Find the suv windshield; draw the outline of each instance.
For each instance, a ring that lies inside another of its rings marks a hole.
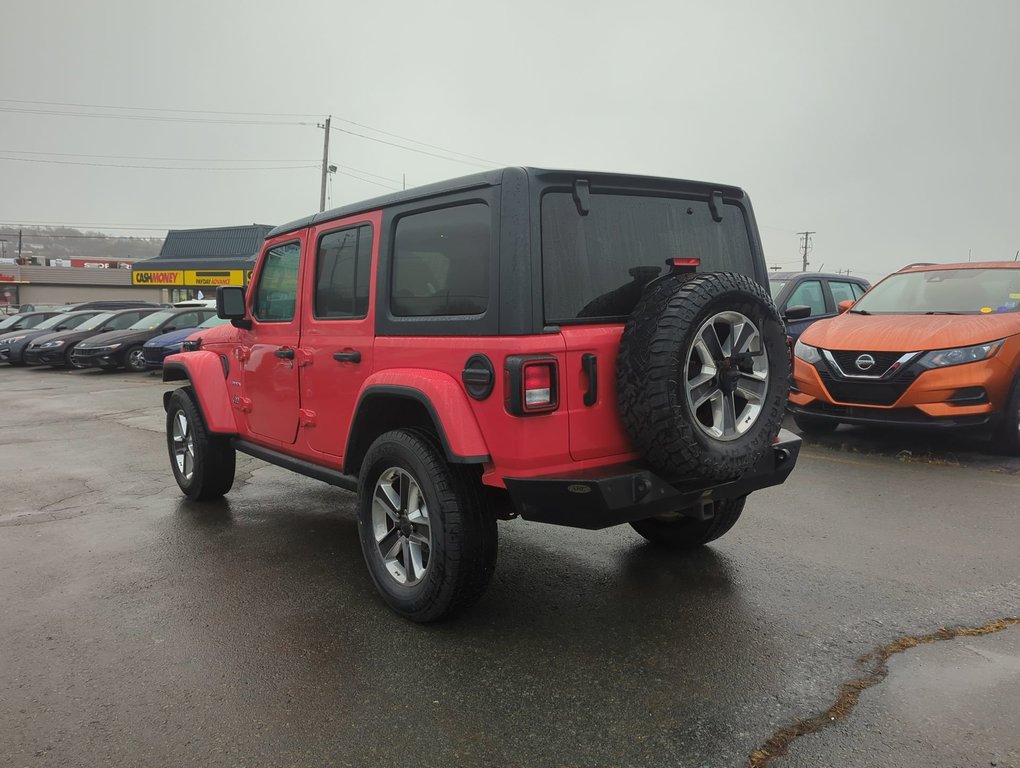
[[[147,316],[137,321],[128,327],[129,330],[151,330],[156,328],[165,321],[181,313],[174,311],[160,311]]]
[[[115,316],[113,312],[106,312],[95,316],[80,325],[78,330],[91,330],[97,328]]]
[[[590,194],[590,211],[582,217],[570,192],[549,192],[542,197],[542,242],[545,320],[550,323],[589,322],[596,319],[622,320],[633,310],[647,282],[664,273],[667,259],[679,257],[700,258],[699,271],[732,271],[755,277],[755,263],[747,225],[741,208],[731,204],[724,205],[721,222],[715,222],[706,200],[618,194]]]
[[[1002,269],[963,268],[899,273],[893,274],[877,285],[860,299],[852,311],[856,313],[883,314],[983,314],[1019,311],[1020,305],[1020,269]]]
[[[197,327],[203,329],[216,327],[224,324],[228,322],[228,320],[221,318],[217,316],[213,316],[203,322]]]
[[[774,300],[784,288],[788,281],[786,280],[769,280],[770,293]]]

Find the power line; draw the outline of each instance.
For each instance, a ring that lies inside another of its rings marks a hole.
[[[295,163],[316,162],[308,158],[280,160],[259,159],[251,158],[244,159],[234,158],[188,158],[160,156],[111,155],[103,154],[68,153],[37,151],[0,149],[0,154],[41,155],[45,156],[66,157],[112,159],[136,160],[177,161],[184,162],[236,162],[240,163],[257,162],[286,163]]]
[[[90,222],[86,223],[31,221],[1,221],[0,226],[32,226],[54,228],[100,227],[104,229],[115,230],[126,230],[139,231],[143,230],[154,231],[165,231],[171,229],[192,229],[201,227],[188,226],[186,227],[177,225],[171,226],[129,226]]]
[[[128,236],[106,235],[49,235],[30,232],[24,235],[25,239],[43,238],[48,239],[91,239],[114,240],[135,240],[158,241],[164,239],[159,237],[142,237]],[[8,233],[0,233],[0,235],[13,236],[18,235],[17,231]]]
[[[336,173],[359,180],[366,183],[371,184],[391,190],[396,191],[400,191],[400,187],[398,187],[358,176],[354,174],[340,170]]]
[[[266,112],[248,112],[190,109],[122,106],[29,100],[9,99],[0,99],[1,103],[28,104],[54,106],[119,110],[126,110],[157,112],[171,112],[197,114],[210,114],[244,116],[302,117],[317,117],[316,113],[288,113]]]
[[[249,163],[253,162],[274,163],[305,163],[310,164],[317,161],[309,159],[272,160],[264,159],[210,158],[187,158],[163,156],[146,156],[68,153],[0,149],[0,155],[20,154],[25,155],[40,155],[60,157],[136,160],[171,161],[176,162],[212,162]],[[400,184],[402,180],[347,166],[337,166],[342,169],[396,184]],[[295,167],[309,167],[303,164]],[[130,167],[149,167],[147,166],[126,166]],[[7,158],[16,161],[19,158]]]
[[[317,165],[262,166],[232,167],[217,167],[148,165],[132,164],[100,163],[26,158],[0,157],[0,161],[21,162],[63,165],[120,168],[151,169],[186,171],[248,171],[287,170],[317,168]]]
[[[0,107],[0,112],[25,114],[124,120],[180,123],[280,126],[314,126],[313,122],[293,121],[253,120],[209,118],[164,116],[135,114],[123,114],[54,110],[34,109],[11,107]]]
[[[505,165],[505,163],[498,162],[472,155],[463,153],[440,146],[432,144],[372,127],[364,124],[342,118],[335,118],[336,120],[381,134],[387,136],[427,147],[451,154],[478,161],[485,164],[497,166]]]
[[[489,163],[485,164],[443,155],[411,147],[406,146],[335,126],[331,126],[331,130],[376,142],[386,145],[448,161],[484,168],[494,167],[498,164]]]

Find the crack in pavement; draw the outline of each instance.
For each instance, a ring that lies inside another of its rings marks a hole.
[[[861,693],[883,681],[888,674],[888,659],[898,653],[918,646],[961,637],[975,637],[987,635],[1015,626],[1020,626],[1020,617],[1006,617],[975,627],[965,627],[941,628],[928,634],[905,636],[872,650],[857,659],[857,664],[865,671],[863,675],[843,684],[834,703],[823,712],[778,729],[767,741],[749,755],[746,768],[764,768],[774,759],[787,754],[792,743],[803,736],[815,733],[849,716],[859,702]]]

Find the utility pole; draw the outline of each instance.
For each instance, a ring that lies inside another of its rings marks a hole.
[[[18,253],[17,262],[19,265],[23,264],[22,257],[22,231],[19,227],[18,238],[18,247],[17,245]]]
[[[320,194],[320,212],[325,211],[326,194],[327,178],[329,170],[329,146],[331,115],[328,115],[324,124],[317,124],[317,127],[324,128],[324,138]]]
[[[802,271],[806,272],[809,264],[808,259],[808,253],[810,249],[810,236],[816,233],[815,231],[805,231],[796,233],[802,237]]]

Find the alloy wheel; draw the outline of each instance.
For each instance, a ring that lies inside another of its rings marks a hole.
[[[376,483],[372,498],[372,529],[378,551],[388,574],[398,583],[405,586],[411,586],[421,581],[427,573],[431,560],[432,543],[430,518],[425,498],[418,483],[410,473],[400,467],[393,467],[382,472]]]
[[[751,319],[739,312],[725,310],[703,322],[688,351],[684,373],[686,399],[695,424],[703,433],[717,440],[729,441],[739,438],[758,420],[768,393],[769,365],[760,330]]]
[[[172,438],[174,458],[178,472],[185,481],[190,481],[193,475],[195,462],[194,439],[187,417],[183,411],[177,411],[173,420]]]

